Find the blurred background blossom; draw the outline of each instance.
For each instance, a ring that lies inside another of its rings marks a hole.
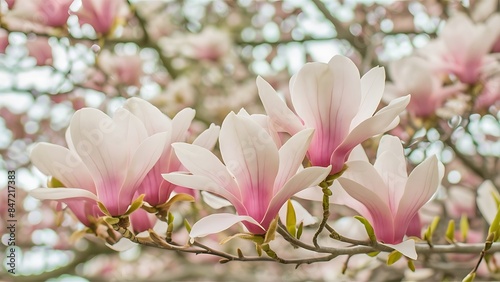
[[[226,115],[243,107],[251,114],[265,112],[257,97],[256,75],[264,77],[291,107],[288,81],[307,61],[328,62],[333,55],[341,54],[351,58],[363,74],[374,66],[385,66],[389,83],[383,101],[409,94],[413,96],[399,126],[390,132],[403,140],[410,167],[414,168],[427,157],[435,154],[446,167],[444,179],[436,195],[420,212],[424,226],[435,216],[441,216],[440,229],[445,229],[448,221],[466,215],[473,231],[464,241],[483,242],[487,224],[476,205],[477,188],[486,180],[490,180],[494,190],[500,188],[500,63],[500,4],[495,0],[438,1],[347,0],[327,1],[288,0],[273,2],[242,0],[229,1],[217,0],[45,0],[0,0],[0,200],[6,202],[7,170],[16,170],[19,264],[19,274],[14,281],[180,281],[291,281],[454,280],[463,278],[474,265],[477,257],[430,256],[413,274],[406,271],[404,265],[389,268],[383,262],[360,255],[352,256],[346,273],[341,272],[347,257],[339,257],[329,262],[298,266],[259,262],[219,264],[214,257],[178,253],[137,246],[122,252],[112,250],[94,236],[85,236],[78,240],[72,234],[84,227],[66,207],[28,196],[27,191],[46,186],[46,177],[29,162],[29,153],[35,144],[42,141],[66,146],[64,135],[72,114],[84,107],[96,108],[110,115],[130,97],[140,97],[150,102],[171,118],[187,106],[196,109],[196,117],[189,129],[191,141],[213,123],[220,125]],[[352,228],[352,210],[334,205],[330,221],[339,233],[356,237],[364,234],[363,228]],[[192,222],[204,216],[206,204],[179,203],[175,210],[176,218],[186,217]],[[233,251],[238,247],[245,253],[255,252],[252,243],[235,240],[219,247],[220,235],[205,238],[206,244]],[[369,158],[374,159],[378,138],[363,142]],[[478,273],[484,281],[500,279],[499,275],[482,267]],[[317,205],[300,200],[312,215],[320,216],[322,211]],[[181,222],[175,221],[176,236],[186,239]],[[4,230],[7,215],[2,203],[0,227]],[[0,271],[0,280],[13,280],[3,267]],[[302,254],[287,245],[272,247]],[[314,226],[304,232],[305,241],[312,236]],[[6,247],[8,234],[2,234],[2,252]],[[488,265],[498,270],[494,260]]]

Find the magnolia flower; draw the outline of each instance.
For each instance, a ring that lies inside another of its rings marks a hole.
[[[188,57],[199,60],[212,61],[216,61],[227,54],[231,48],[231,40],[228,32],[209,26],[200,33],[198,34],[190,35],[185,39],[184,46],[180,49],[183,54]]]
[[[294,135],[278,150],[272,137],[267,133],[265,129],[251,119],[242,115],[238,116],[231,112],[223,122],[219,139],[220,149],[225,165],[214,155],[209,151],[199,146],[181,143],[172,144],[181,163],[193,174],[173,173],[162,175],[166,180],[175,184],[193,189],[202,190],[221,196],[233,204],[238,215],[230,214],[216,214],[207,216],[193,225],[190,235],[193,239],[222,231],[239,222],[243,223],[252,234],[264,234],[283,205],[292,195],[305,188],[319,184],[328,174],[331,168],[310,167],[296,173],[301,164],[312,136],[313,130],[309,129],[303,130]]]
[[[379,146],[375,163],[371,165],[367,160],[354,160],[347,163],[348,168],[338,180],[342,188],[331,189],[338,201],[354,209],[369,221],[373,227],[376,236],[379,241],[388,244],[401,244],[405,235],[414,236],[420,236],[421,226],[418,211],[432,196],[436,192],[444,173],[444,168],[435,155],[430,157],[416,167],[409,176],[407,175],[405,157],[401,143],[397,137],[387,135],[382,137]]]
[[[441,108],[445,100],[452,95],[465,88],[465,85],[459,83],[449,86],[443,86],[440,80],[432,71],[428,62],[421,58],[417,57],[408,57],[391,63],[389,67],[389,73],[393,82],[387,85],[383,100],[388,102],[396,98],[404,95],[411,94],[411,100],[406,110],[414,116],[425,118],[431,117],[435,114],[437,109]]]
[[[385,80],[384,68],[378,67],[372,69],[360,79],[359,73],[354,63],[344,56],[334,56],[328,64],[320,63],[307,63],[290,81],[290,86],[292,102],[297,114],[293,113],[277,95],[273,88],[261,78],[257,79],[259,94],[267,113],[280,129],[293,135],[304,128],[315,128],[314,134],[307,155],[312,165],[325,167],[332,165],[331,175],[341,171],[353,147],[373,136],[394,128],[399,120],[398,116],[410,101],[409,95],[392,101],[385,107],[375,113],[383,93]]]
[[[463,83],[472,84],[476,82],[480,79],[483,68],[495,60],[488,55],[500,33],[500,15],[496,14],[489,18],[487,22],[475,24],[469,17],[462,13],[458,13],[451,17],[448,21],[436,40],[421,50],[422,55],[426,57],[430,60],[429,65],[439,72],[452,73]]]
[[[125,9],[125,4],[124,0],[108,0],[104,1],[100,0],[82,0],[82,5],[76,14],[77,14],[79,21],[81,25],[88,24],[92,26],[98,35],[106,35],[110,34],[113,30],[119,19],[123,16]]]
[[[47,65],[52,63],[53,56],[52,51],[52,47],[49,45],[48,38],[44,37],[35,37],[37,38],[26,40],[26,47],[28,50],[29,55],[35,58],[37,66],[42,66]]]
[[[153,228],[158,220],[154,214],[149,213],[142,209],[138,209],[130,214],[130,222],[133,232],[134,230],[135,235]]]
[[[69,8],[73,2],[73,0],[35,0],[37,10],[39,18],[40,17],[39,21],[43,24],[47,26],[56,27],[61,27],[65,25],[69,17]]]
[[[477,206],[483,216],[490,226],[498,212],[500,200],[500,195],[494,185],[492,181],[487,180],[482,183],[478,189],[478,195],[476,200],[477,202]]]
[[[127,85],[140,86],[141,84],[140,80],[143,73],[143,62],[139,55],[121,55],[113,54],[107,50],[104,50],[99,56],[98,63],[99,67],[109,75],[113,79],[117,81],[117,83]]]
[[[0,28],[0,54],[5,53],[6,49],[9,44],[9,38],[8,40],[9,34],[6,30]]]
[[[162,153],[157,163],[154,165],[138,187],[139,194],[145,194],[144,200],[152,206],[158,206],[168,201],[171,193],[178,187],[164,180],[161,174],[171,172],[182,170],[181,164],[172,150],[171,144],[175,142],[182,142],[186,141],[188,131],[195,114],[193,109],[187,108],[178,113],[172,120],[162,113],[155,107],[149,103],[139,98],[129,98],[124,105],[124,108],[129,111],[139,119],[144,124],[149,136],[164,132],[167,134],[167,140],[161,145]],[[219,127],[212,124],[210,128],[200,134],[193,144],[195,144],[210,150],[215,146],[219,131]]]
[[[69,148],[42,142],[36,145],[31,153],[31,158],[34,165],[47,175],[51,175],[63,183],[66,188],[40,188],[33,190],[32,195],[40,199],[50,199],[65,202],[76,200],[83,200],[93,202],[101,202],[111,216],[120,216],[126,213],[130,204],[134,201],[134,195],[145,177],[161,156],[168,134],[164,132],[149,136],[144,125],[138,118],[128,111],[122,108],[118,109],[112,118],[97,109],[85,108],[76,112],[72,118],[65,137]]]

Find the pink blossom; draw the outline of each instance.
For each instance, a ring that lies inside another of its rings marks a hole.
[[[438,72],[450,73],[454,75],[463,83],[472,84],[480,80],[483,68],[495,60],[488,55],[500,33],[500,15],[496,14],[488,19],[487,23],[481,23],[475,24],[469,17],[462,13],[457,13],[447,21],[446,25],[435,41],[431,43],[425,48],[421,49],[421,53],[430,60],[429,64]]]
[[[421,58],[417,57],[408,57],[391,63],[389,67],[389,73],[393,82],[386,85],[386,90],[384,94],[384,100],[388,102],[396,98],[409,94],[411,94],[411,100],[407,107],[407,111],[416,117],[427,118],[431,117],[435,114],[437,109],[441,108],[445,100],[452,95],[456,94],[461,90],[465,89],[465,85],[459,83],[448,86],[443,86],[441,80],[432,71],[428,62]]]
[[[105,71],[111,78],[116,80],[120,84],[138,86],[138,88],[141,84],[140,80],[143,73],[143,62],[141,58],[137,55],[115,55],[108,52],[102,52],[99,57],[98,63],[101,69]]]
[[[231,47],[231,41],[228,32],[224,31],[211,27],[206,27],[200,34],[192,35],[187,38],[187,44],[188,48],[181,49],[186,53],[186,55],[195,59],[211,61],[216,61],[220,58],[224,56],[230,51]]]
[[[12,9],[16,2],[16,0],[5,0],[6,4],[7,2],[8,9]]]
[[[195,114],[193,109],[187,108],[178,113],[173,119],[169,118],[148,102],[138,98],[130,98],[125,103],[124,108],[129,111],[139,119],[145,126],[148,135],[152,136],[159,133],[167,133],[167,140],[161,146],[162,153],[157,163],[152,167],[138,187],[138,194],[145,194],[144,200],[152,206],[157,206],[167,202],[171,194],[174,190],[179,191],[180,187],[164,180],[161,174],[177,171],[184,170],[181,165],[177,157],[173,152],[171,144],[175,142],[185,142],[188,136],[188,131]],[[215,146],[219,131],[219,127],[212,124],[209,129],[200,134],[193,144],[203,147],[210,150]]]
[[[328,64],[320,63],[307,63],[290,81],[290,86],[292,102],[297,114],[296,116],[277,95],[273,88],[261,78],[257,79],[259,94],[267,113],[275,123],[278,129],[293,134],[305,128],[314,128],[315,130],[307,156],[312,165],[325,167],[332,165],[331,175],[340,172],[352,149],[360,143],[373,136],[394,128],[399,120],[398,116],[410,101],[409,95],[392,101],[385,107],[375,113],[383,94],[385,81],[384,68],[376,67],[371,70],[360,79],[358,70],[352,61],[342,56],[334,56]]]
[[[155,215],[149,213],[142,209],[139,209],[130,214],[130,220],[131,226],[135,234],[137,234],[150,229],[153,229],[157,221],[157,219]]]
[[[100,201],[107,209],[111,216],[123,216],[134,199],[134,195],[145,177],[161,156],[162,150],[167,138],[167,133],[163,132],[149,136],[144,125],[138,118],[128,111],[122,108],[118,109],[112,118],[97,109],[85,108],[76,112],[72,118],[66,134],[67,148],[42,142],[36,145],[31,154],[32,162],[43,172],[48,175],[52,175],[61,181],[68,188],[39,188],[34,190],[35,196],[39,198],[65,201],[69,199],[84,200],[95,202]]]
[[[39,21],[43,24],[47,26],[56,27],[61,27],[66,25],[67,20],[69,17],[69,8],[73,1],[74,0],[36,0],[36,6],[39,18],[40,17]]]
[[[8,36],[9,38],[9,33],[5,30],[0,28],[0,54],[3,53],[5,53],[6,49],[9,44],[9,41]]]
[[[497,75],[488,79],[484,84],[483,89],[475,101],[474,108],[476,111],[480,111],[487,110],[492,106],[500,107],[500,76]]]
[[[52,51],[52,47],[49,45],[48,38],[44,37],[35,37],[37,38],[27,40],[26,45],[29,55],[35,58],[37,66],[41,66],[53,64],[52,63],[53,56]]]
[[[123,12],[125,8],[125,4],[124,0],[82,0],[82,7],[78,10],[77,14],[79,21],[81,25],[88,24],[92,26],[98,35],[107,35],[111,33],[118,19],[123,16]]]
[[[190,235],[193,239],[222,231],[239,222],[243,223],[252,234],[261,234],[265,233],[283,205],[292,195],[308,187],[314,186],[326,178],[331,168],[309,167],[297,173],[306,152],[312,136],[313,129],[305,129],[293,136],[279,149],[272,138],[263,127],[248,117],[231,113],[223,121],[219,139],[220,149],[225,165],[211,152],[199,146],[181,143],[173,144],[175,152],[181,162],[192,174],[176,173],[164,174],[163,177],[170,182],[193,189],[202,190],[221,196],[233,204],[238,215],[230,214],[216,214],[207,216],[193,225]]]
[[[430,157],[416,167],[409,176],[407,175],[405,157],[400,140],[396,137],[387,135],[382,137],[378,148],[376,161],[373,166],[365,160],[354,160],[347,163],[348,168],[338,180],[342,188],[332,189],[335,196],[344,204],[354,209],[369,221],[373,227],[378,240],[384,243],[393,244],[402,243],[404,235],[419,236],[421,227],[418,215],[418,211],[435,193],[444,174],[444,167],[435,156]]]

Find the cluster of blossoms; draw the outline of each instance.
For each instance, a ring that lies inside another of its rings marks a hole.
[[[433,40],[410,56],[391,63],[388,70],[393,81],[388,87],[385,99],[390,99],[411,93],[413,98],[407,109],[413,118],[426,119],[433,119],[437,116],[448,119],[457,114],[462,114],[471,108],[476,112],[487,112],[492,109],[498,109],[500,98],[500,66],[496,58],[500,49],[500,14],[491,14],[486,21],[474,23],[469,16],[462,13],[455,13],[446,23],[438,38]]]
[[[377,110],[384,91],[385,73],[383,68],[377,66],[362,77],[353,62],[342,56],[334,56],[329,63],[307,63],[290,81],[290,90],[293,107],[288,107],[275,90],[262,78],[257,78],[257,86],[267,114],[250,114],[242,108],[237,114],[232,112],[226,116],[220,128],[214,125],[199,135],[192,144],[186,143],[195,111],[189,108],[182,110],[171,120],[149,103],[138,98],[131,98],[110,117],[96,109],[85,108],[77,111],[72,118],[66,134],[67,148],[41,142],[33,148],[31,155],[32,163],[44,173],[53,177],[51,188],[38,188],[30,193],[37,198],[55,200],[67,205],[82,223],[95,232],[100,224],[117,223],[125,218],[130,219],[131,229],[135,234],[153,228],[154,220],[147,212],[163,217],[174,201],[198,199],[194,189],[211,193],[214,198],[222,197],[235,208],[236,214],[223,213],[210,215],[195,223],[189,231],[192,239],[220,232],[239,222],[253,235],[264,236],[275,230],[280,211],[290,198],[296,195],[303,198],[318,199],[326,192],[317,186],[330,187],[332,194],[331,201],[351,207],[368,220],[378,241],[396,249],[410,258],[416,259],[414,240],[404,241],[405,236],[417,236],[422,228],[417,211],[433,196],[443,175],[440,163],[434,155],[422,163],[408,176],[403,148],[399,138],[387,135],[381,139],[375,164],[371,165],[360,144],[364,141],[394,128],[399,122],[399,115],[411,101],[409,95],[392,100],[387,106]],[[217,138],[223,163],[213,152]]]

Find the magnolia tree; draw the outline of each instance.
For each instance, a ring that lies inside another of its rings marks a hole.
[[[272,2],[235,1],[1,0],[0,13],[0,109],[2,116],[0,146],[3,173],[2,220],[4,250],[2,280],[80,279],[151,280],[344,280],[489,280],[499,279],[500,199],[500,140],[500,8],[497,1],[294,1]]]

